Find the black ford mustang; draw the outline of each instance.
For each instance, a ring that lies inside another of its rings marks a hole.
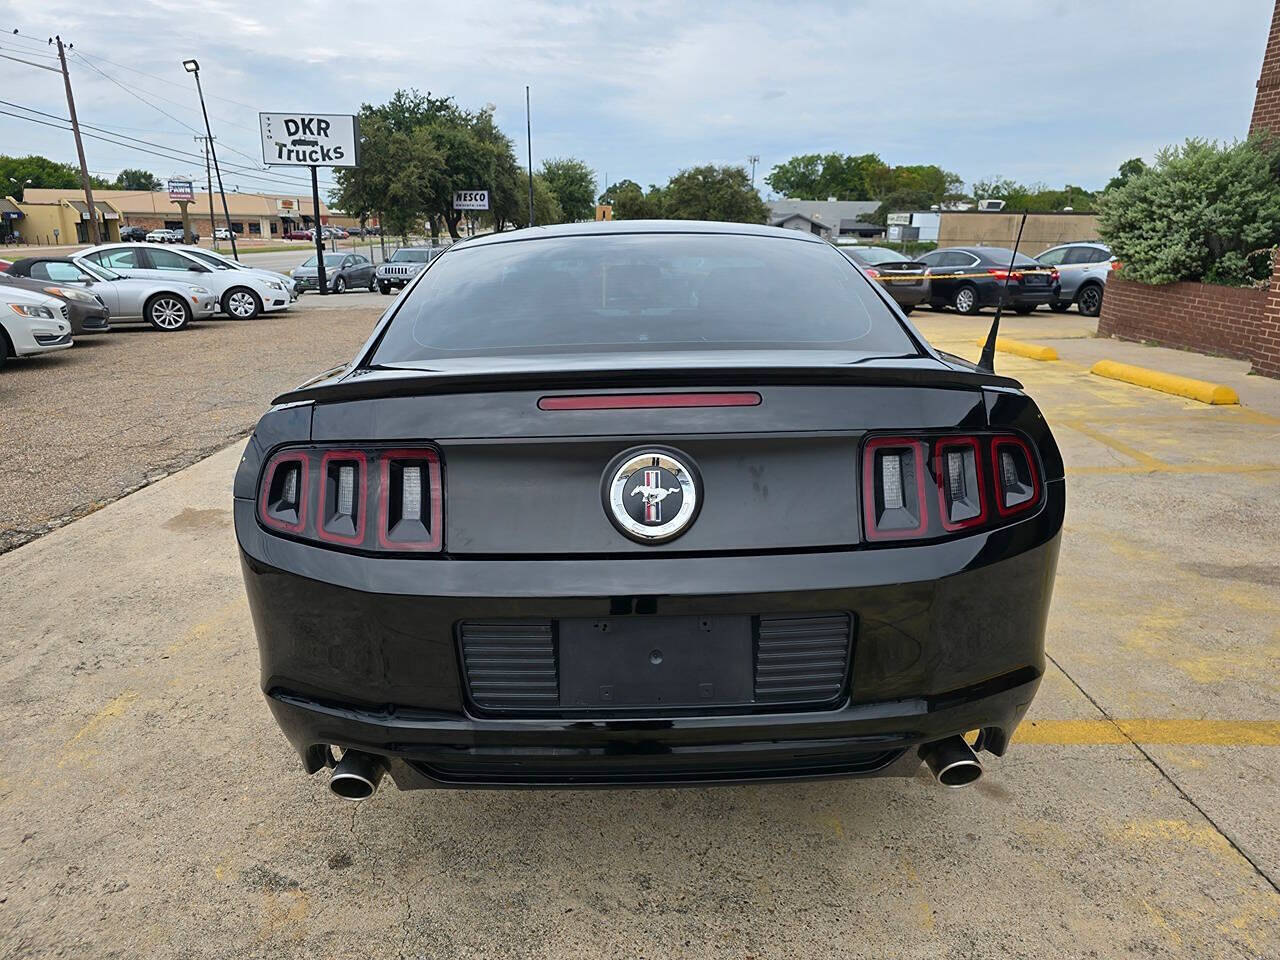
[[[261,682],[273,713],[310,774],[331,766],[335,794],[366,798],[387,771],[401,788],[646,785],[913,773],[923,759],[945,785],[971,783],[982,772],[976,753],[1002,754],[1037,689],[1065,500],[1062,459],[1043,417],[1017,383],[933,350],[892,308],[888,296],[829,244],[796,232],[730,223],[619,222],[522,230],[465,241],[435,260],[384,315],[354,361],[278,398],[251,436],[235,480],[235,524],[261,655]]]

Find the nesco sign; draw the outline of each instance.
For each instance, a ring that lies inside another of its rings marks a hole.
[[[461,190],[454,192],[453,205],[454,210],[489,210],[489,194],[487,190]]]
[[[357,149],[359,137],[356,117],[349,115],[286,113],[260,113],[261,138],[264,162],[271,165],[354,167],[358,161]]]

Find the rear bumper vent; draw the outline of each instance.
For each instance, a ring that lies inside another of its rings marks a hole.
[[[471,699],[481,708],[543,710],[557,707],[559,703],[558,662],[554,624],[550,621],[505,621],[501,622],[464,622],[460,628],[462,659]]]
[[[815,703],[833,700],[841,694],[848,671],[851,642],[850,617],[846,614],[825,616],[763,616],[759,618],[755,649],[755,699],[762,703]]]

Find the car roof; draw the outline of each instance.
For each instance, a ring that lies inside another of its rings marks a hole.
[[[538,226],[499,233],[487,234],[468,239],[465,243],[465,247],[484,246],[492,244],[555,237],[642,234],[711,234],[763,236],[829,245],[826,240],[809,233],[756,224],[689,220],[619,220]]]
[[[1103,249],[1110,253],[1110,247],[1105,243],[1101,241],[1073,241],[1059,244],[1046,249],[1043,253],[1058,249],[1078,247],[1089,247]]]

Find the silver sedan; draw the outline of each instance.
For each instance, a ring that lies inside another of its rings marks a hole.
[[[16,261],[9,269],[13,275],[87,287],[109,307],[111,323],[144,320],[163,332],[181,330],[191,321],[211,318],[217,308],[217,299],[209,288],[172,280],[124,277],[109,269],[80,258],[35,257]]]

